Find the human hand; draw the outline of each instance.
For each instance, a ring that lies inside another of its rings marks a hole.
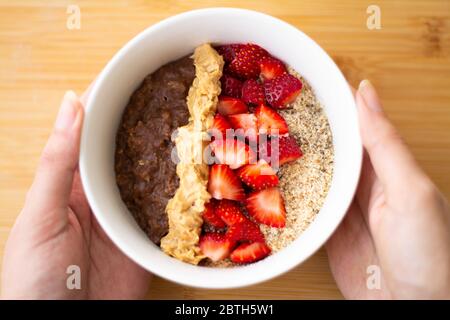
[[[362,174],[355,198],[343,222],[327,243],[326,247],[332,273],[344,297],[351,299],[417,299],[450,298],[450,220],[448,203],[431,181],[418,165],[410,152],[382,111],[380,102],[373,86],[366,80],[361,83],[356,95],[362,138],[366,152],[364,156]],[[371,265],[378,265],[381,271],[381,289],[369,290],[366,284],[367,275],[366,268]]]
[[[11,231],[6,245],[3,263],[1,284],[3,299],[133,299],[143,298],[148,289],[150,274],[131,261],[113,244],[100,227],[91,211],[83,191],[78,170],[79,147],[83,117],[84,113],[82,103],[73,92],[69,91],[64,96],[54,129],[43,151],[33,183],[26,197],[26,202]],[[66,271],[69,265],[78,265],[81,272],[81,289],[69,290],[66,285],[68,275]]]

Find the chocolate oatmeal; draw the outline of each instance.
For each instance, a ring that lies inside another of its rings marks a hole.
[[[171,140],[172,132],[178,128],[187,124],[189,116],[186,100],[189,90],[195,76],[195,70],[192,59],[188,56],[165,65],[146,77],[140,86],[132,95],[123,115],[116,139],[115,168],[117,183],[123,200],[140,226],[154,243],[159,245],[161,238],[167,234],[169,226],[165,210],[167,203],[174,195],[179,185],[179,180],[176,174],[176,165],[171,160],[171,154],[174,144]]]

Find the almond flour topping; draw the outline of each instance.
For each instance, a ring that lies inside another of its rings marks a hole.
[[[296,138],[300,145],[303,152],[303,157],[291,163],[280,168],[279,177],[280,181],[279,186],[285,201],[286,215],[286,227],[281,229],[273,228],[261,225],[262,230],[270,247],[274,253],[286,247],[304,231],[314,219],[322,207],[331,183],[333,172],[333,164],[334,154],[331,130],[326,116],[321,104],[316,97],[310,85],[294,69],[289,69],[290,73],[301,80],[303,84],[302,94],[291,104],[290,108],[279,111],[289,126],[290,134]]]

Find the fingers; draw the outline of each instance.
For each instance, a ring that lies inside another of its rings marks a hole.
[[[88,201],[87,201],[82,185],[79,170],[77,169],[74,173],[71,194],[69,200],[69,206],[73,211],[75,215],[78,219],[78,221],[81,225],[83,230],[90,230],[91,220],[91,213]],[[85,235],[89,237],[89,234]]]
[[[383,192],[383,187],[380,182],[375,173],[371,162],[369,156],[365,150],[363,157],[363,162],[360,180],[356,194],[356,199],[358,203],[366,223],[369,227],[371,224],[369,214],[377,203],[376,201]]]
[[[409,185],[414,183],[417,179],[423,175],[413,156],[408,149],[393,126],[386,117],[382,109],[381,103],[373,86],[368,80],[362,81],[356,94],[356,98],[359,114],[361,136],[374,170],[388,196],[399,193],[405,195],[405,189]]]
[[[63,98],[53,131],[43,151],[33,184],[28,195],[27,203],[31,203],[32,207],[28,212],[39,212],[39,214],[54,214],[54,212],[61,212],[67,207],[71,191],[74,172],[78,164],[79,146],[82,122],[83,118],[83,108],[78,98],[74,92],[68,91]]]
[[[345,218],[338,228],[325,245],[327,251],[329,264],[334,278],[340,290],[345,297],[349,299],[359,298],[363,299],[374,298],[382,298],[384,290],[368,290],[366,285],[367,271],[367,267],[378,263],[375,247],[370,233],[357,203],[353,202],[350,207]]]

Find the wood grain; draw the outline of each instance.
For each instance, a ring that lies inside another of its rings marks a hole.
[[[412,149],[421,164],[448,198],[450,191],[450,1],[375,1],[381,8],[381,30],[368,30],[366,26],[366,7],[374,1],[289,1],[34,1],[16,1],[0,0],[0,204],[0,255],[2,255],[8,233],[23,203],[26,191],[30,184],[40,152],[48,136],[61,98],[65,90],[74,89],[80,94],[95,77],[118,49],[140,31],[162,19],[190,9],[215,6],[242,7],[261,11],[278,17],[298,27],[318,42],[334,58],[354,87],[363,78],[370,78],[378,89],[388,114]],[[330,273],[325,252],[321,250],[304,264],[272,281],[243,289],[220,291],[186,288],[158,278],[154,278],[148,298],[237,298],[341,298]],[[68,30],[66,26],[68,3],[80,5],[81,11],[81,30]]]

